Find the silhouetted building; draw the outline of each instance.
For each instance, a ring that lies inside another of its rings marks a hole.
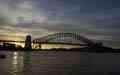
[[[26,36],[25,45],[25,49],[31,49],[31,36],[29,35]]]
[[[16,47],[16,45],[15,44],[7,43],[3,43],[3,48],[8,49],[15,49]]]

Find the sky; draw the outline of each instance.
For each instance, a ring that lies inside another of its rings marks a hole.
[[[59,32],[78,32],[82,35],[91,39],[94,40],[100,41],[104,43],[104,45],[116,48],[120,48],[120,31],[119,33],[120,25],[120,1],[118,0],[0,0],[0,39],[11,40],[24,40],[25,36],[29,34],[32,35],[32,38],[42,37],[43,36],[54,33]]]

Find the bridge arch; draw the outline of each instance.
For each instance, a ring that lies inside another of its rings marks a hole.
[[[60,43],[73,44],[85,44],[87,46],[91,46],[95,44],[96,43],[87,38],[83,36],[79,35],[79,33],[54,33],[56,34],[51,34],[43,37],[34,39],[33,42],[35,43],[39,43],[39,47],[40,45],[40,43]]]
[[[70,40],[75,39],[73,40],[81,41],[85,43],[91,45],[96,43],[91,40],[83,36],[79,35],[79,33],[54,33],[56,34],[51,34],[43,37],[34,39],[33,42],[55,42],[55,39],[58,40],[56,42],[62,42],[60,41],[65,39],[64,38],[69,37],[72,38],[68,40]],[[69,42],[72,43],[72,42],[73,41]]]

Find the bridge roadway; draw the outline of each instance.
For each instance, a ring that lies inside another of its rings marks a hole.
[[[74,43],[69,43],[57,42],[32,42],[30,43],[37,44],[57,44],[70,45],[77,45],[84,46],[88,46],[88,44],[84,44]],[[14,43],[12,42],[21,43],[25,43],[27,41],[19,41],[7,40],[0,40],[0,42],[12,43],[10,42]]]

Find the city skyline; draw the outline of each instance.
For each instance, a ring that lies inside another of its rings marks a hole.
[[[120,4],[119,6],[120,1],[116,0],[71,0],[0,0],[0,39],[9,40],[24,40],[26,35],[32,35],[34,39],[35,38],[40,37],[50,34],[60,32],[80,32],[80,34],[93,40],[97,40],[102,42],[106,45],[113,47],[120,48],[120,35],[119,31],[120,27]]]

